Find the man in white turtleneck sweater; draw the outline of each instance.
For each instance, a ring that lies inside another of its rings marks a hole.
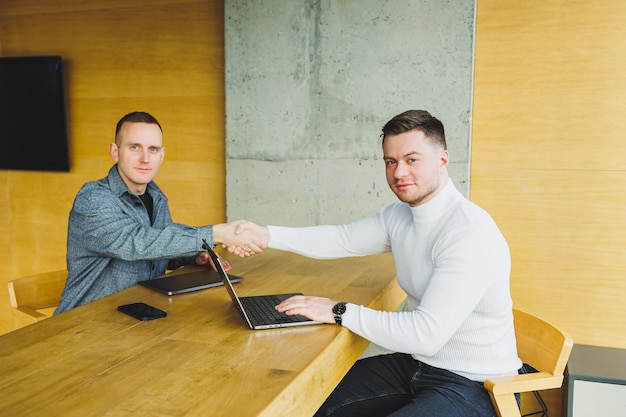
[[[276,309],[289,314],[301,314],[317,321],[340,324],[372,342],[397,353],[366,358],[357,362],[318,411],[315,416],[342,416],[445,417],[496,416],[482,382],[491,377],[516,374],[522,365],[516,351],[510,292],[510,256],[507,243],[490,215],[461,195],[448,176],[449,157],[442,123],[424,110],[411,110],[394,117],[383,128],[383,156],[388,184],[400,201],[383,208],[377,215],[345,225],[292,228],[273,226],[262,227],[251,223],[241,225],[238,233],[253,233],[270,247],[316,258],[333,258],[370,255],[392,251],[399,283],[408,295],[406,312],[385,312],[321,297],[297,296],[282,302]],[[231,252],[241,252],[243,248],[231,248]]]

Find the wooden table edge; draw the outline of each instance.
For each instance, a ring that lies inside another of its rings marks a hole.
[[[369,344],[367,340],[351,332],[346,328],[337,329],[338,334],[329,345],[324,348],[316,358],[270,403],[259,413],[257,417],[274,417],[278,415],[298,415],[302,416],[313,415],[360,356]],[[406,293],[402,290],[394,277],[383,290],[367,307],[378,310],[395,311],[406,298]]]

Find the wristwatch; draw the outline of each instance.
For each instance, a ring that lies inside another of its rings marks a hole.
[[[339,302],[333,306],[332,311],[334,315],[334,319],[337,325],[342,325],[342,316],[346,311],[346,303],[344,302]]]

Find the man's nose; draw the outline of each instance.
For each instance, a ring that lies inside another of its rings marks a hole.
[[[397,178],[401,178],[407,175],[407,171],[408,172],[406,164],[401,163],[397,163],[396,168],[394,172],[394,176]]]
[[[149,162],[149,151],[146,149],[145,149],[141,151],[141,161],[144,162]]]

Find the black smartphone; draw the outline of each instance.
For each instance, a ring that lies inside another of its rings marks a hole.
[[[167,316],[167,313],[164,311],[141,302],[140,302],[118,306],[118,310],[139,320],[144,321],[152,320],[165,317]]]

